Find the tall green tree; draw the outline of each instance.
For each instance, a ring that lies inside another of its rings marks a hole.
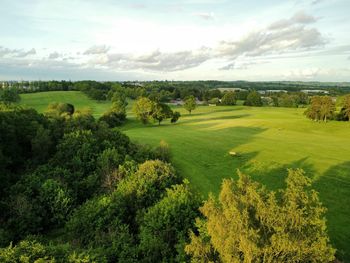
[[[183,105],[185,109],[189,112],[190,115],[193,109],[194,110],[196,107],[196,101],[195,97],[191,95],[192,96],[187,97],[184,102],[184,105]]]
[[[346,120],[350,121],[350,95],[348,95],[343,98],[342,106],[340,114],[341,114],[344,120]]]
[[[335,103],[330,96],[313,96],[311,99],[311,103],[307,110],[306,109],[305,114],[307,117],[316,121],[320,121],[322,120],[326,122],[329,119],[334,115],[335,109]]]
[[[140,248],[142,256],[145,262],[186,262],[186,256],[184,253],[184,249],[185,243],[189,241],[188,233],[189,229],[193,229],[195,220],[198,215],[198,208],[200,204],[200,200],[197,195],[193,193],[189,186],[189,182],[185,182],[184,184],[172,186],[169,190],[168,188],[165,196],[157,203],[148,209],[141,221],[140,232]]]
[[[247,96],[247,98],[244,103],[244,105],[249,106],[262,106],[263,104],[261,97],[259,93],[255,91],[251,91]]]
[[[287,188],[277,192],[269,191],[243,174],[239,172],[239,180],[235,181],[227,179],[223,181],[220,195],[218,200],[211,195],[200,209],[205,218],[197,222],[199,234],[191,233],[191,243],[186,246],[186,252],[191,255],[193,262],[331,262],[334,258],[335,249],[330,245],[329,238],[326,231],[325,209],[319,200],[318,193],[310,189],[311,181],[302,170],[289,170],[286,182]]]
[[[3,101],[5,103],[15,103],[19,101],[21,99],[18,93],[17,89],[11,88],[6,88],[1,91],[0,89],[0,101]]]
[[[149,121],[151,117],[154,107],[154,102],[153,102],[149,99],[145,97],[139,97],[141,98],[137,99],[135,103],[134,102],[133,110],[137,117],[143,124],[147,124]]]
[[[224,105],[235,105],[236,103],[236,97],[234,92],[230,91],[230,92],[225,93],[221,100],[221,103]]]
[[[159,126],[160,124],[164,119],[171,118],[173,114],[173,112],[169,106],[167,104],[163,103],[155,103],[153,109],[152,114],[152,118],[157,121]]]
[[[128,104],[125,94],[121,92],[115,92],[113,95],[112,100],[111,98],[112,104],[112,111],[121,114],[126,114],[126,108]]]

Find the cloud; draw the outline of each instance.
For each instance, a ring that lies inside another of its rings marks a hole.
[[[320,73],[321,75],[321,69],[319,68],[308,68],[304,69],[300,69],[292,70],[283,74],[284,77],[288,79],[313,79],[319,75]]]
[[[16,57],[21,58],[23,58],[31,55],[35,55],[36,53],[36,52],[35,48],[33,48],[27,51],[21,51],[16,54]]]
[[[141,55],[137,56],[129,54],[108,54],[105,61],[100,65],[104,66],[108,66],[117,69],[131,70],[132,69],[144,69],[154,71],[176,71],[196,67],[203,63],[211,58],[210,49],[206,48],[202,48],[194,51],[162,52],[157,50],[148,54]]]
[[[324,0],[314,0],[310,3],[313,5],[315,5],[320,3]]]
[[[210,48],[201,48],[196,50],[192,50],[173,52],[163,52],[156,50],[150,53],[138,55],[118,53],[108,53],[106,49],[98,48],[98,50],[103,50],[103,52],[95,52],[95,47],[89,49],[89,53],[100,54],[100,56],[94,58],[89,61],[90,65],[100,66],[117,70],[131,70],[140,69],[154,71],[163,71],[167,72],[183,70],[196,67],[211,59],[219,59],[230,62],[221,68],[221,70],[244,69],[256,63],[250,62],[235,62],[239,57],[258,57],[270,55],[278,55],[299,52],[322,47],[327,42],[318,30],[314,28],[309,28],[307,25],[317,20],[315,18],[302,12],[298,12],[290,18],[283,25],[280,21],[278,25],[274,23],[258,31],[254,31],[237,41],[222,41],[217,46]]]
[[[254,65],[257,65],[269,63],[266,61],[243,61],[239,62],[232,62],[218,69],[221,70],[245,70],[249,68]]]
[[[304,25],[313,23],[317,21],[318,20],[314,17],[310,15],[308,15],[302,11],[300,11],[296,13],[291,17],[292,18],[279,20],[271,24],[268,28],[268,29],[273,30],[286,28],[296,24]]]
[[[11,49],[3,47],[0,46],[0,57],[10,56],[11,57],[23,58],[31,55],[35,55],[36,53],[35,47],[27,51],[23,51],[22,49]]]
[[[130,7],[133,9],[144,9],[148,7],[144,4],[140,3],[133,3],[135,4],[131,4]]]
[[[214,19],[214,14],[212,13],[201,12],[199,13],[193,13],[193,17],[194,16],[201,18],[205,20],[210,20]]]
[[[277,21],[266,28],[259,31],[252,32],[240,40],[236,41],[222,41],[217,49],[219,56],[226,57],[232,59],[234,59],[240,56],[249,56],[253,57],[274,54],[279,54],[298,51],[302,51],[323,46],[326,42],[325,39],[317,29],[305,27],[306,25],[312,22],[314,18],[303,13],[297,13],[289,19]]]
[[[75,57],[65,58],[64,60],[84,67],[117,71],[141,70],[151,72],[171,72],[184,70],[197,67],[210,60],[216,60],[224,64],[220,70],[245,69],[257,63],[256,61],[268,56],[278,56],[285,55],[302,56],[303,52],[312,50],[320,51],[327,41],[316,28],[308,26],[317,20],[315,18],[303,12],[299,12],[287,19],[278,21],[266,26],[266,27],[249,33],[244,37],[235,41],[229,40],[219,42],[216,46],[199,48],[194,50],[182,50],[174,52],[164,52],[158,49],[152,52],[143,54],[117,53],[112,53],[109,46],[105,45],[96,45],[92,46],[83,52],[76,53]],[[0,47],[0,56],[13,57],[25,57],[36,53],[35,48],[27,51],[9,49]],[[63,55],[57,52],[53,52],[47,57],[53,61]]]
[[[51,59],[56,59],[60,57],[61,55],[57,52],[56,51],[54,52],[49,54],[48,58]]]
[[[21,51],[16,49],[11,49],[0,46],[0,57],[3,57],[7,55],[17,54],[17,53]]]
[[[85,55],[89,55],[106,54],[110,49],[111,48],[105,45],[95,45],[89,48],[84,52],[82,53]]]

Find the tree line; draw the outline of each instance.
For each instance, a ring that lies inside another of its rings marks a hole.
[[[307,109],[304,114],[310,119],[317,121],[322,121],[327,122],[328,120],[349,121],[350,119],[350,95],[346,95],[340,99],[340,111],[337,112],[336,107],[336,101],[332,98],[328,96],[312,96],[310,105]]]

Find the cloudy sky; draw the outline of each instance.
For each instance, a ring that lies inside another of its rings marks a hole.
[[[83,0],[1,0],[0,11],[0,79],[17,80],[23,79],[36,80],[54,79],[137,80],[192,80],[205,79],[228,80],[267,80],[350,81],[350,0],[293,0],[289,1],[271,0],[151,0],[147,1]]]

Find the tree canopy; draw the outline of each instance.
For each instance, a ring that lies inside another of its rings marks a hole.
[[[196,100],[194,96],[190,96],[186,98],[184,102],[184,105],[183,105],[185,109],[189,112],[190,115],[191,113],[196,107]]]
[[[186,252],[192,256],[192,262],[331,262],[334,258],[335,250],[330,244],[326,229],[326,222],[324,217],[326,209],[322,205],[316,192],[310,188],[311,181],[301,169],[289,170],[286,182],[287,188],[276,192],[270,191],[253,181],[247,176],[239,172],[239,180],[224,179],[218,200],[211,195],[200,209],[204,217],[197,220],[197,233],[191,232],[191,241],[186,247]]]
[[[335,107],[335,103],[330,96],[313,96],[311,99],[311,103],[307,110],[306,109],[305,114],[307,117],[316,121],[322,121],[327,122],[327,120],[333,117],[336,108]]]
[[[262,100],[260,94],[256,91],[251,91],[247,96],[247,98],[244,103],[244,105],[249,106],[261,106],[263,105]]]

